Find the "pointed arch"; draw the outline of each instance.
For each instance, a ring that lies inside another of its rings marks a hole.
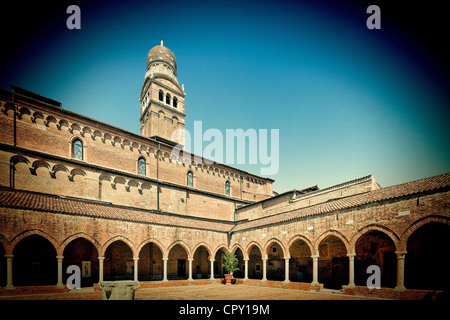
[[[28,230],[21,233],[16,236],[10,241],[6,254],[12,254],[17,244],[23,239],[29,236],[33,235],[37,235],[41,236],[50,242],[51,242],[58,255],[62,255],[62,251],[60,250],[60,246],[58,242],[54,237],[47,233],[41,230],[37,229],[31,229],[33,230]]]
[[[312,243],[306,236],[300,235],[296,235],[288,242],[287,246],[287,250],[289,250],[289,257],[290,255],[290,251],[292,246],[296,241],[301,240],[306,243],[306,244],[309,248],[311,253],[311,255],[315,255],[316,253],[315,249]]]
[[[192,250],[192,254],[194,255],[197,249],[202,246],[205,247],[205,248],[210,256],[211,258],[212,254],[212,249],[208,244],[204,242],[201,242],[196,245],[195,246]]]
[[[184,241],[180,240],[176,240],[168,247],[166,252],[165,253],[164,258],[168,258],[169,256],[169,254],[173,247],[177,246],[175,245],[180,245],[186,252],[187,256],[191,259],[192,257],[191,251],[189,247]]]
[[[314,244],[314,248],[315,252],[318,252],[318,249],[321,242],[329,236],[334,236],[340,239],[344,244],[346,248],[347,252],[351,252],[349,250],[349,242],[348,240],[343,234],[336,230],[332,229],[331,229],[324,232],[320,235],[318,237],[315,241]]]
[[[104,257],[106,251],[109,246],[113,243],[117,241],[121,241],[128,245],[129,249],[130,248],[134,258],[139,256],[135,254],[134,246],[133,242],[126,237],[121,235],[119,235],[109,239],[106,243],[103,244],[100,251],[99,252],[99,256]]]
[[[235,243],[231,248],[230,252],[234,252],[238,249],[240,249],[243,255],[244,255],[245,250],[244,249],[239,243]]]
[[[356,249],[355,247],[358,240],[365,234],[371,231],[379,231],[385,234],[393,241],[395,248],[398,248],[400,239],[399,237],[395,232],[388,228],[384,226],[376,224],[371,224],[362,228],[355,234],[353,236],[349,243],[348,252],[350,254],[356,253]]]
[[[68,237],[64,240],[63,241],[60,246],[61,248],[61,256],[68,244],[75,240],[79,238],[82,238],[88,241],[96,248],[98,253],[99,253],[101,249],[101,245],[100,244],[95,238],[88,234],[83,232],[79,232]]]
[[[286,255],[286,250],[284,245],[281,241],[276,238],[272,238],[266,242],[264,249],[264,253],[266,257],[268,256],[268,252],[269,248],[274,244],[272,243],[276,243],[280,246],[283,251],[283,254],[285,258],[289,257],[289,251]]]
[[[166,249],[162,243],[158,240],[154,238],[148,238],[141,242],[141,244],[137,247],[136,252],[137,250],[137,254],[139,257],[139,254],[142,249],[145,245],[149,243],[154,243],[152,244],[156,245],[163,255],[164,257],[166,250]]]
[[[219,250],[224,249],[222,250],[226,253],[229,252],[228,248],[226,244],[222,243],[217,246],[216,247],[213,251],[213,256],[215,256]]]
[[[421,227],[429,223],[434,222],[441,223],[446,225],[450,225],[450,218],[445,216],[439,215],[431,215],[418,220],[412,223],[401,235],[397,250],[400,251],[406,251],[408,239],[414,232],[415,231]]]
[[[255,241],[252,241],[246,246],[245,251],[244,253],[243,251],[244,257],[245,259],[249,259],[249,254],[253,246],[256,246],[259,250],[261,254],[262,258],[264,258],[263,253],[264,255],[264,251],[260,244]]]

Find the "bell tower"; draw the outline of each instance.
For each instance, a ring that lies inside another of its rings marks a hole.
[[[143,87],[142,88],[140,98],[140,129],[141,135],[174,145],[179,144],[184,145],[185,107],[185,97],[184,86],[180,87],[177,77],[177,68],[175,56],[168,48],[164,46],[164,42],[161,37],[161,43],[150,50],[147,57],[147,64]]]

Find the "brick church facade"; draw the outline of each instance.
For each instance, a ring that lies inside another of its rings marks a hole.
[[[339,289],[348,294],[367,294],[398,298],[423,298],[438,291],[448,290],[449,280],[446,249],[450,244],[450,173],[381,189],[373,176],[369,175],[321,189],[316,186],[277,194],[272,189],[273,180],[221,164],[195,163],[193,154],[187,158],[172,157],[172,150],[177,143],[184,144],[185,96],[184,88],[178,84],[176,59],[172,52],[162,43],[150,50],[140,100],[140,135],[64,109],[59,102],[16,87],[0,92],[0,295],[65,290],[68,265],[78,265],[82,271],[82,287],[91,287],[103,280],[129,279],[141,281],[141,287],[218,282],[223,278],[222,260],[225,252],[234,252],[238,256],[240,271],[234,273],[237,282],[308,290]],[[369,290],[366,286],[369,265],[378,265],[381,272],[381,289]]]

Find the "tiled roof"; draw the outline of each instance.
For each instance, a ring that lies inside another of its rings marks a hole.
[[[222,232],[228,232],[233,226],[233,224],[196,218],[183,217],[171,214],[158,213],[153,211],[143,210],[102,203],[86,200],[70,199],[53,195],[49,195],[23,191],[11,190],[0,190],[0,207],[5,207],[52,212],[82,216],[110,219],[116,219],[141,223],[146,223],[178,227],[183,227],[210,230]]]
[[[7,189],[0,190],[0,207],[7,207],[60,213],[99,218],[112,219],[178,227],[182,227],[217,231],[221,232],[238,231],[284,222],[307,216],[311,216],[381,201],[450,187],[450,173],[406,183],[332,201],[275,215],[239,223],[235,227],[233,224],[216,220],[182,216],[108,204],[94,201],[64,198],[59,196]]]
[[[450,173],[406,183],[385,188],[336,200],[298,209],[275,215],[253,220],[240,224],[233,228],[232,232],[264,226],[288,221],[307,216],[311,216],[367,204],[380,201],[401,197],[429,191],[450,187]]]

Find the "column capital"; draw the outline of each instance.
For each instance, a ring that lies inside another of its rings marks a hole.
[[[56,257],[59,261],[61,258],[61,260],[65,257],[63,256],[56,256]]]
[[[316,259],[317,259],[321,256],[319,255],[311,255],[311,258]]]
[[[133,257],[134,258],[132,259],[136,261],[140,259],[137,257]]]
[[[168,261],[170,259],[168,258],[162,258],[163,261]]]
[[[356,253],[348,253],[347,256],[350,257],[355,257],[356,255]]]
[[[285,260],[288,260],[292,257],[289,256],[284,257]]]
[[[98,257],[99,261],[102,261],[106,258],[104,257],[99,257],[101,256]]]
[[[5,258],[10,259],[11,259],[15,256],[12,254],[5,254]]]
[[[209,259],[210,262],[214,262],[216,260],[214,259]]]
[[[399,258],[401,257],[405,258],[404,257],[407,253],[407,251],[395,251],[395,252]]]

